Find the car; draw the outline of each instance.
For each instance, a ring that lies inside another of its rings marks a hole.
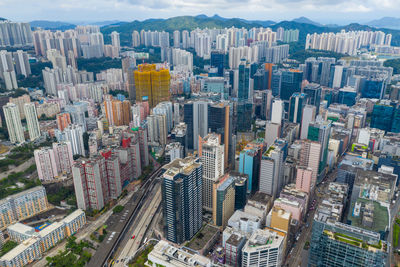
[[[131,239],[134,239],[135,237],[135,235],[133,235]]]

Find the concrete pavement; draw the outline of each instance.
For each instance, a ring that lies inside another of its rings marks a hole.
[[[120,254],[115,258],[115,266],[124,266],[124,262],[129,261],[129,258],[133,258],[143,241],[146,233],[154,217],[160,206],[162,198],[160,184],[157,184],[154,189],[147,201],[141,210],[137,219],[133,224],[129,232],[128,239]],[[135,236],[134,240],[131,236]]]
[[[99,216],[99,217],[96,221],[92,222],[88,222],[87,225],[75,234],[75,237],[77,237],[77,242],[84,239],[89,238],[90,236],[96,229],[105,224],[105,223],[112,214],[112,210],[110,210]],[[44,254],[42,259],[38,261],[33,264],[34,267],[45,267],[47,263],[46,258],[47,257],[53,257],[58,254],[58,251],[62,251],[65,250],[65,246],[67,242],[65,240],[52,249],[45,254]],[[125,205],[132,196],[134,192],[129,192],[127,196],[119,201],[118,205]]]

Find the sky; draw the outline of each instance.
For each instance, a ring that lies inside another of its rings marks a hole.
[[[125,21],[142,20],[150,18],[167,18],[176,16],[205,14],[210,16],[217,14],[223,17],[235,17],[247,19],[280,21],[293,19],[301,16],[305,16],[318,22],[326,24],[330,23],[345,24],[352,22],[357,22],[361,23],[387,16],[400,17],[400,0],[0,0],[0,16],[15,21],[49,20],[73,22],[115,20]]]

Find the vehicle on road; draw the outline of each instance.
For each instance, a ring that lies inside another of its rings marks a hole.
[[[135,235],[133,235],[131,239],[134,239],[135,237]]]

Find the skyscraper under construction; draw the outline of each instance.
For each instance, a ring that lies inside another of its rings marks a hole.
[[[169,100],[170,92],[169,93],[170,78],[170,74],[169,70],[163,67],[159,67],[155,64],[138,64],[138,69],[134,71],[135,86],[136,92],[136,100],[139,101],[148,100],[151,107],[156,106],[160,102]]]

